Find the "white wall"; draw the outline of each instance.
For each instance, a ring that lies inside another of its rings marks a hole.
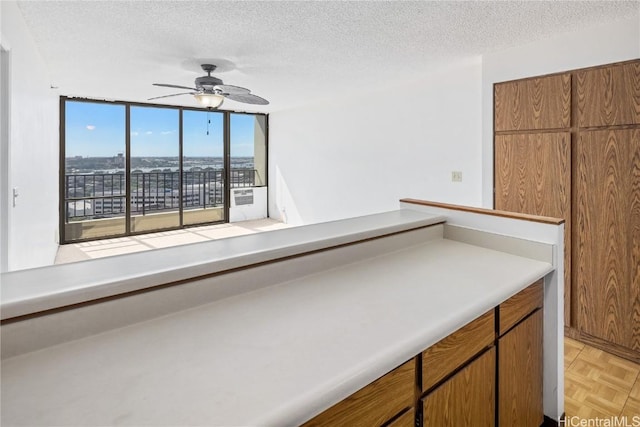
[[[8,270],[8,233],[9,214],[10,210],[9,205],[9,142],[9,88],[10,78],[9,74],[10,64],[10,52],[4,48],[0,40],[0,274]]]
[[[416,81],[355,96],[341,97],[337,94],[331,102],[284,111],[271,113],[269,123],[269,216],[294,224],[313,223],[397,209],[399,197],[411,197],[471,205],[481,205],[481,64],[479,56],[451,64]],[[463,171],[463,182],[451,182],[451,171]]]
[[[0,5],[1,11],[1,45],[10,52],[10,84],[9,188],[18,188],[19,196],[15,207],[9,206],[9,233],[3,238],[8,238],[8,268],[12,270],[52,264],[57,248],[59,142],[58,127],[58,94],[50,87],[51,83],[47,75],[47,68],[33,41],[15,2],[1,1]]]
[[[499,82],[621,61],[640,57],[640,14],[626,20],[570,33],[483,56],[482,67],[482,127],[483,131],[482,146],[482,206],[493,208],[493,84]]]

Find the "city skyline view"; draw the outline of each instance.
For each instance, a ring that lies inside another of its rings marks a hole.
[[[125,173],[125,158],[120,152],[117,156],[101,157],[84,157],[80,156],[66,157],[65,164],[65,174],[110,173]],[[131,172],[170,172],[178,171],[180,166],[179,156],[169,156],[165,157],[155,156],[151,157],[131,157]],[[193,156],[190,157],[185,156],[182,160],[182,166],[185,171],[213,169],[223,169],[223,156],[217,157]],[[254,169],[254,157],[236,157],[230,158],[230,165],[231,169]]]
[[[65,119],[65,157],[112,157],[125,152],[125,106],[120,104],[67,101]],[[130,133],[132,157],[176,157],[179,152],[179,110],[170,108],[132,106],[130,112],[131,129]],[[223,113],[214,111],[183,110],[183,156],[188,157],[221,157],[223,153]],[[255,119],[253,115],[237,114],[232,113],[230,130],[231,146],[231,155],[235,157],[254,157],[254,135]]]

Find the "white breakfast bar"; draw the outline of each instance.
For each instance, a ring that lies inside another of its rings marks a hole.
[[[543,389],[544,415],[557,422],[563,414],[562,333],[563,223],[552,219],[498,214],[492,211],[404,200],[397,211],[135,254],[3,274],[1,283],[2,347],[1,384],[1,425],[61,425],[290,426],[308,421],[541,279],[544,289],[544,378]]]

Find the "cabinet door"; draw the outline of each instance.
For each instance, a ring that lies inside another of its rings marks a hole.
[[[635,124],[640,124],[640,59],[631,63],[615,65],[577,72],[578,122],[579,127],[590,127]]]
[[[416,423],[415,412],[413,408],[412,408],[385,426],[386,427],[415,427]]]
[[[495,331],[494,310],[491,310],[443,339],[423,352],[422,357],[422,391],[426,391],[465,363],[482,350],[492,345],[495,339]]]
[[[538,308],[543,307],[544,294],[543,278],[518,293],[499,305],[499,335],[503,335],[508,330]]]
[[[424,426],[451,427],[475,427],[494,426],[495,420],[495,347],[493,347],[426,396],[422,401]]]
[[[542,402],[543,362],[542,342],[543,338],[542,316],[542,310],[538,310],[499,339],[499,387],[498,391],[499,421],[500,426],[539,427],[544,420],[543,406]]]
[[[571,127],[571,74],[566,74],[549,76],[496,84],[494,88],[495,116],[495,131],[503,131],[551,129],[562,129]]]
[[[576,238],[575,263],[578,298],[578,328],[585,333],[636,351],[640,351],[640,129],[583,131],[577,142],[576,189]]]
[[[567,132],[510,135],[496,135],[495,142],[495,209],[530,214],[547,216],[565,219],[565,260],[564,264],[565,298],[565,324],[570,326],[571,277],[571,135]]]
[[[414,358],[356,392],[342,401],[331,407],[303,425],[304,427],[319,426],[356,426],[371,427],[383,425],[402,411],[413,406],[416,383],[416,363]]]

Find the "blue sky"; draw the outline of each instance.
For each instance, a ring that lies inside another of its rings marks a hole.
[[[125,152],[125,105],[115,104],[67,101],[65,118],[66,142],[65,157],[81,156],[86,157],[111,157]],[[175,109],[131,106],[131,157],[145,157],[152,156],[165,157],[178,155],[178,132],[179,110]],[[183,145],[184,155],[188,157],[223,156],[223,113],[201,111],[185,110],[183,120]],[[231,114],[231,157],[252,157],[254,148],[254,115]],[[207,117],[211,120],[209,127],[209,135],[207,135]]]

